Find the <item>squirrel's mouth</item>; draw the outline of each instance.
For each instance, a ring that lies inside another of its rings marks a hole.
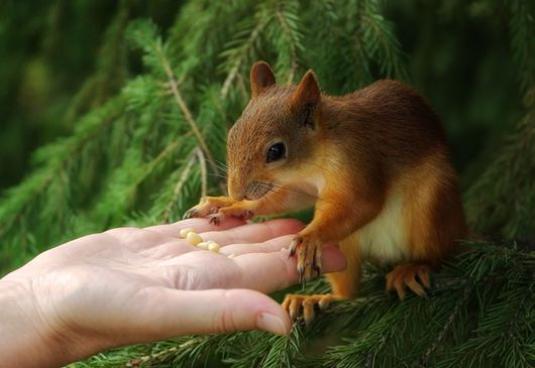
[[[247,186],[245,194],[245,198],[249,200],[255,200],[259,199],[264,196],[273,189],[274,185],[273,183],[267,182],[257,181],[253,181]]]

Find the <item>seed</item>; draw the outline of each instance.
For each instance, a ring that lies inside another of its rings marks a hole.
[[[186,238],[188,234],[188,233],[193,232],[194,232],[194,229],[190,228],[185,228],[180,230],[179,234],[181,238]]]
[[[228,258],[234,258],[237,256],[235,254],[231,254],[226,257]]]
[[[201,242],[196,245],[199,248],[207,250],[209,249],[210,242],[208,241],[204,242]]]
[[[218,253],[220,249],[220,245],[218,243],[211,241],[213,242],[209,242],[208,246],[208,250]]]
[[[198,234],[192,231],[188,233],[186,238],[187,240],[190,244],[195,246],[202,242],[203,240]]]

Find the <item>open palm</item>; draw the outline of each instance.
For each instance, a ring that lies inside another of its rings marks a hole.
[[[276,220],[258,224],[245,224],[239,220],[229,218],[216,227],[204,219],[191,219],[168,225],[161,225],[142,229],[134,228],[121,228],[84,237],[45,252],[23,267],[5,277],[5,281],[31,288],[36,309],[35,318],[42,318],[34,325],[45,325],[63,339],[86,340],[88,349],[87,354],[112,346],[160,339],[183,334],[225,332],[258,328],[281,334],[287,333],[291,326],[287,315],[276,302],[264,294],[294,284],[297,279],[295,263],[286,250],[292,236],[302,228],[302,224],[293,220]],[[222,245],[220,254],[199,249],[178,237],[180,229],[192,227],[205,240],[213,240]],[[324,267],[327,272],[341,269],[344,265],[343,256],[333,247],[326,247]]]

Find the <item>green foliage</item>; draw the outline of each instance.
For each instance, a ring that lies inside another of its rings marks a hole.
[[[482,233],[498,235],[507,238],[519,238],[532,241],[535,239],[535,229],[533,222],[535,215],[535,182],[530,174],[535,172],[535,113],[535,88],[526,98],[528,112],[515,131],[507,139],[493,163],[485,169],[466,194],[467,214],[473,225],[474,229]]]
[[[248,101],[248,72],[252,62],[261,58],[273,64],[279,83],[296,82],[306,69],[314,68],[326,93],[343,94],[384,76],[412,81],[436,105],[452,140],[453,156],[464,171],[467,212],[473,228],[482,234],[531,241],[535,240],[535,166],[535,100],[534,13],[532,1],[510,0],[504,3],[485,1],[384,2],[379,0],[309,1],[300,0],[151,2],[123,1],[114,3],[58,0],[38,9],[49,14],[48,20],[34,19],[36,31],[43,31],[43,54],[19,50],[0,74],[8,82],[0,92],[2,107],[14,101],[13,92],[20,86],[24,102],[36,90],[41,97],[57,93],[55,105],[43,99],[37,115],[21,119],[33,122],[41,113],[45,122],[54,121],[51,137],[65,135],[33,153],[33,171],[17,186],[5,191],[0,202],[0,273],[4,273],[55,244],[85,234],[127,224],[139,226],[176,220],[204,194],[224,191],[225,136],[228,129]],[[534,252],[509,244],[474,243],[436,275],[429,299],[409,298],[402,303],[384,293],[384,270],[368,269],[360,298],[331,306],[309,327],[297,326],[290,337],[277,337],[258,332],[213,336],[180,337],[176,340],[123,348],[97,355],[76,366],[112,366],[355,367],[362,366],[523,367],[535,364]],[[0,49],[5,49],[15,41],[27,45],[32,35],[15,35],[16,23],[31,11],[23,2],[7,2],[14,17],[0,16]],[[100,16],[96,35],[89,24],[65,20],[90,13],[93,5]],[[300,291],[326,291],[326,282],[318,280]],[[2,109],[11,127],[15,125],[15,110]],[[73,48],[64,58],[58,50],[66,44]],[[523,112],[526,117],[514,129],[510,125]],[[526,112],[521,108],[520,95],[526,95]]]
[[[522,88],[526,91],[524,100],[527,111],[524,117],[516,127],[516,131],[508,136],[492,164],[484,170],[466,193],[467,213],[475,230],[487,234],[492,234],[511,239],[515,238],[531,241],[535,240],[535,228],[532,223],[535,216],[535,184],[531,175],[535,170],[535,95],[535,44],[533,36],[535,32],[535,6],[532,2],[518,1],[510,1],[511,18],[510,23],[512,42],[513,56],[518,66],[518,71],[517,75],[521,82]]]
[[[289,337],[279,337],[260,332],[239,333],[227,335],[183,337],[176,340],[115,350],[104,354],[100,354],[74,366],[106,367],[112,363],[116,366],[162,367],[166,366],[185,367],[217,366],[238,368],[253,367],[328,367],[346,368],[367,366],[392,367],[528,367],[535,364],[535,255],[512,244],[469,243],[465,252],[446,264],[440,273],[434,275],[432,291],[426,299],[412,296],[400,303],[395,296],[384,294],[384,272],[370,269],[358,299],[333,305],[306,327],[298,322]],[[310,284],[304,292],[325,289],[321,280]]]
[[[510,21],[510,26],[512,38],[512,46],[513,56],[520,71],[518,74],[521,84],[525,90],[532,88],[535,84],[535,65],[533,61],[535,57],[535,42],[533,42],[533,36],[535,33],[535,3],[530,1],[518,0],[508,0],[511,14]]]

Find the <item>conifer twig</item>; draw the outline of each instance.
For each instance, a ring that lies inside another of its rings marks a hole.
[[[50,164],[44,167],[35,173],[33,177],[28,179],[16,189],[21,190],[26,189],[25,186],[31,186],[36,177],[43,176],[42,182],[30,189],[28,195],[16,213],[14,213],[10,219],[3,219],[2,227],[0,225],[0,238],[4,236],[16,223],[21,223],[26,216],[25,211],[28,206],[35,205],[35,201],[50,187],[50,183],[62,176],[62,172],[69,166],[69,162],[72,162],[79,158],[79,154],[89,144],[101,134],[103,130],[113,123],[118,113],[111,109],[112,103],[111,101],[98,109],[95,113],[96,115],[101,114],[104,118],[94,127],[94,131],[88,131],[85,136],[80,137],[76,136],[66,139],[64,146],[64,150],[61,155],[54,156],[49,160]],[[108,116],[104,117],[109,110],[113,112]],[[12,196],[17,197],[17,195]]]
[[[196,150],[196,154],[198,158],[200,167],[201,177],[201,197],[205,197],[207,194],[207,174],[205,158],[203,153],[201,149],[197,148]]]
[[[137,179],[139,180],[134,181],[131,187],[135,187],[141,184],[159,164],[178,148],[180,141],[176,140],[168,145],[151,161],[146,165],[146,171]]]
[[[169,348],[168,348],[152,354],[145,355],[141,357],[137,358],[135,358],[126,363],[125,367],[139,367],[143,364],[148,362],[152,359],[156,359],[168,354],[176,352],[179,348],[179,347],[174,346]]]
[[[219,173],[217,166],[209,149],[195,121],[191,112],[187,106],[182,96],[178,87],[178,83],[169,63],[162,50],[160,45],[158,49],[161,62],[169,82],[175,101],[179,107],[185,119],[188,123],[203,153],[215,174]]]
[[[419,366],[426,367],[431,356],[443,340],[453,324],[460,310],[461,306],[465,304],[470,296],[473,288],[471,285],[467,285],[464,290],[463,297],[456,304],[449,316],[445,324],[440,332],[438,336],[430,347],[426,351],[420,360]]]
[[[188,348],[198,343],[198,338],[192,338],[177,346],[172,346],[159,351],[142,356],[138,358],[131,359],[130,361],[126,363],[125,367],[138,367],[145,363],[149,362],[153,359],[157,359],[169,354],[177,352],[185,348]]]
[[[169,222],[171,215],[172,207],[182,188],[186,182],[189,177],[189,175],[195,161],[194,150],[189,155],[185,167],[184,167],[180,176],[174,188],[172,197],[165,209],[163,215],[164,221]]]
[[[292,32],[290,28],[279,7],[277,7],[276,14],[278,20],[281,26],[282,30],[286,33],[288,38],[290,42],[290,51],[292,60],[287,82],[289,85],[293,82],[297,69],[298,65],[297,60],[297,46],[294,41],[292,36]]]
[[[246,52],[242,52],[242,57],[237,58],[234,63],[227,76],[223,84],[221,91],[221,96],[223,99],[227,96],[231,86],[238,74],[241,65],[245,58]],[[251,47],[255,42],[268,22],[267,20],[261,22],[254,28],[249,37],[245,43],[243,47],[246,48]]]

